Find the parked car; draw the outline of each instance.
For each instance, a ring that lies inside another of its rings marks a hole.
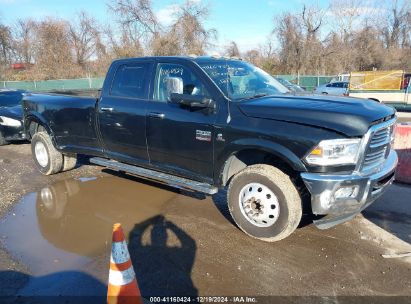
[[[332,83],[325,84],[318,87],[314,90],[314,93],[318,94],[331,95],[338,95],[342,96],[347,94],[349,85],[349,82],[330,82]]]
[[[332,78],[333,79],[329,82],[331,83],[336,82],[349,82],[350,80],[350,74],[348,73],[342,73]]]
[[[0,146],[8,144],[11,141],[19,141],[26,140],[26,138],[23,126],[23,113],[21,105],[21,101],[23,96],[24,91],[20,90],[0,90]]]
[[[235,222],[247,235],[266,241],[278,241],[290,235],[299,225],[303,211],[326,216],[314,222],[319,228],[325,229],[351,219],[378,198],[393,181],[398,156],[391,146],[394,125],[396,121],[394,109],[378,103],[350,98],[330,96],[290,95],[288,90],[267,73],[244,61],[224,58],[202,57],[148,57],[115,60],[109,69],[99,98],[45,94],[26,94],[23,100],[25,129],[31,141],[33,159],[40,172],[49,176],[75,167],[77,154],[90,154],[92,163],[185,189],[214,194],[226,187],[228,207]]]
[[[290,90],[291,92],[298,93],[306,93],[306,91],[304,89],[297,85],[283,78],[277,77],[275,79]]]

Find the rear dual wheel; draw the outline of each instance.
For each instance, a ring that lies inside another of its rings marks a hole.
[[[50,175],[58,173],[64,171],[70,170],[74,168],[76,164],[77,158],[75,154],[70,154],[64,155],[55,148],[53,144],[49,135],[45,132],[38,132],[32,137],[31,144],[31,148],[34,161],[37,167],[42,174],[46,175]]]

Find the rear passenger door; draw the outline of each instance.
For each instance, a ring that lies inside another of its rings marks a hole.
[[[98,104],[98,122],[105,154],[107,157],[133,164],[142,165],[148,164],[148,157],[146,141],[146,110],[149,102],[148,97],[152,70],[154,63],[149,61],[133,62],[126,61],[117,63],[110,72],[114,73],[111,84],[104,84],[110,88],[106,88]]]

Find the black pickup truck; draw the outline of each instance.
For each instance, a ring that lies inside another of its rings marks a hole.
[[[28,94],[23,99],[25,131],[31,140],[34,161],[43,174],[53,174],[74,168],[77,154],[90,154],[92,163],[186,189],[212,194],[227,186],[228,207],[234,220],[242,230],[253,237],[267,241],[277,241],[290,235],[299,225],[303,211],[322,216],[314,223],[323,230],[352,218],[379,197],[393,180],[397,161],[397,154],[391,147],[396,119],[395,113],[392,108],[370,101],[350,98],[292,94],[268,74],[255,66],[237,59],[206,57],[147,57],[113,61],[100,94],[95,97],[66,96],[59,94]]]

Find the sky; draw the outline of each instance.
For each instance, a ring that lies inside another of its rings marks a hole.
[[[274,27],[273,18],[285,12],[294,12],[301,11],[303,4],[314,5],[324,8],[328,8],[330,0],[197,0],[205,3],[210,4],[210,15],[206,25],[211,28],[217,29],[218,33],[218,39],[216,44],[223,46],[227,44],[231,41],[236,41],[241,51],[246,51],[257,47],[264,42]],[[64,18],[69,20],[73,18],[77,12],[84,10],[101,22],[104,23],[109,23],[113,17],[107,11],[107,0],[0,0],[0,18],[5,23],[9,24],[20,18],[30,17],[36,19],[40,19],[47,16]],[[177,4],[183,2],[183,0],[152,0],[154,10],[160,22],[165,24],[169,23],[172,16],[173,8]]]

